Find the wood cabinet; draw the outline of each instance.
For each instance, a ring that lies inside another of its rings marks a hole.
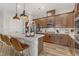
[[[73,12],[69,12],[71,13],[63,14],[55,16],[55,23],[56,27],[65,28],[73,28],[74,26],[74,16]]]
[[[45,17],[47,18],[42,18],[35,20],[36,25],[38,26],[38,25],[43,28],[48,27],[49,26],[50,28],[50,24],[52,28],[54,24],[54,19],[55,21],[54,17]]]
[[[43,50],[43,41],[44,37],[40,37],[42,38],[39,38],[38,43],[38,56]]]
[[[65,24],[66,26],[66,21],[65,17],[66,19],[65,15],[58,15],[56,16],[55,17],[55,26],[61,28],[66,27]]]
[[[40,27],[46,27],[47,23],[47,22],[46,18],[43,18],[35,20],[36,26],[40,25],[38,26]]]
[[[38,19],[35,21],[37,25],[39,24],[40,27],[47,27],[48,25],[51,25],[51,27],[59,27],[59,28],[73,28],[74,27],[74,12],[64,13],[64,14],[59,14],[59,15],[51,16],[51,17],[40,18],[40,19]],[[50,26],[49,26],[50,27]]]
[[[45,17],[34,20],[38,29],[40,29],[37,31],[40,31],[41,26],[43,28],[49,27],[50,29],[50,27],[59,28],[74,28],[75,24],[74,17],[74,12],[70,12],[62,14],[61,14],[49,17]]]
[[[52,42],[51,37],[48,33],[43,34],[45,35],[43,42],[44,40],[44,42],[48,42],[51,43]]]
[[[75,17],[76,18],[79,14],[79,3],[75,3],[74,13]]]
[[[75,42],[69,35],[68,38],[69,39],[68,42],[69,50],[72,56],[73,55],[74,57],[75,53]]]
[[[45,42],[57,44],[65,46],[69,46],[69,42],[74,39],[71,39],[68,35],[62,34],[50,34],[46,33],[45,36],[44,40],[43,41]]]
[[[69,48],[69,52],[70,50],[71,55],[75,55],[75,42],[69,35],[61,34],[54,34],[50,35],[52,34],[46,34],[48,35],[44,38],[44,42],[46,42],[56,44],[66,46],[70,47]]]
[[[71,13],[67,15],[67,25],[66,23],[67,28],[73,28],[75,24],[74,19],[74,13]]]
[[[68,46],[68,36],[66,35],[61,34],[60,37],[61,35],[60,44],[61,45]]]
[[[54,44],[59,44],[61,36],[60,38],[60,35],[56,34],[52,35],[55,37],[53,38],[51,38]]]
[[[49,10],[51,11],[47,11],[47,16],[55,16],[55,10]]]

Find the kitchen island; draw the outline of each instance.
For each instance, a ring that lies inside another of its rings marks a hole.
[[[39,52],[41,50],[43,49],[43,39],[44,35],[39,34],[35,34],[35,36],[31,37],[27,37],[23,34],[14,34],[10,35],[12,34],[6,34],[11,37],[18,38],[16,39],[22,43],[27,44],[31,47],[29,48],[30,56],[38,56]],[[39,47],[40,49],[40,50],[39,51]],[[41,44],[40,45],[40,43],[41,43]]]
[[[46,28],[44,32],[44,29],[40,30],[42,31],[38,33],[40,33],[45,34],[44,41],[45,42],[56,44],[65,46],[69,47],[69,52],[70,50],[71,55],[75,55],[75,44],[76,40],[74,30],[74,28]],[[73,32],[70,31],[73,30]]]

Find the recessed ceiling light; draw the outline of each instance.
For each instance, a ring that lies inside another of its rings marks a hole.
[[[31,14],[31,11],[27,12],[30,14]]]
[[[42,5],[41,7],[37,9],[41,10],[45,10],[45,7],[43,6]]]
[[[21,6],[19,5],[16,6],[18,7],[16,8],[21,9]]]
[[[43,10],[46,8],[43,6],[40,8]]]

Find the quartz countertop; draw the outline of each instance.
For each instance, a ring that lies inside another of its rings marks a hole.
[[[34,36],[28,37],[24,35],[26,34],[6,34],[9,36],[18,38],[27,39],[29,41],[31,41],[44,36],[43,34],[35,34]]]

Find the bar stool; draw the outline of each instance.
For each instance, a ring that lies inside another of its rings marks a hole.
[[[0,39],[1,37],[0,41],[2,44],[2,48],[3,46],[3,45],[7,45],[5,43],[6,39],[4,35],[0,34]]]
[[[3,41],[9,46],[11,46],[10,38],[6,35],[3,36]]]
[[[2,50],[3,45],[2,36],[4,35],[0,34],[0,49]]]
[[[0,42],[4,42],[2,40],[3,36],[4,35],[0,34]]]
[[[5,52],[9,52],[5,55],[8,55],[8,53],[12,52],[9,50],[13,47],[11,45],[10,38],[6,35],[2,35],[2,39],[1,39],[3,42],[3,48],[2,46],[4,54]],[[8,49],[8,50],[7,51],[7,49]]]
[[[11,39],[11,43],[15,50],[15,52],[19,53],[20,56],[21,54],[24,55],[23,52],[28,51],[28,56],[29,54],[29,45],[20,43],[16,38],[11,38],[10,41]]]
[[[7,45],[6,44],[7,39],[9,39],[6,35],[2,35],[2,39],[1,40],[3,43],[3,45]]]

